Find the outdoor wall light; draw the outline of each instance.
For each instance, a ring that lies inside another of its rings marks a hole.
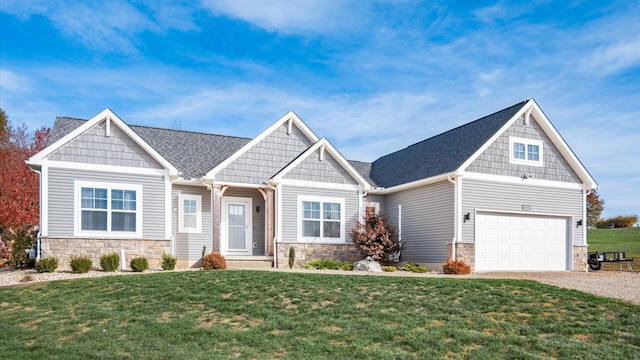
[[[260,211],[260,207],[258,206],[256,206],[256,212],[259,213]]]
[[[465,213],[467,214],[464,214],[463,218],[465,222],[470,220],[470,213]]]
[[[579,227],[583,225],[583,220],[581,219],[576,222],[576,227]]]

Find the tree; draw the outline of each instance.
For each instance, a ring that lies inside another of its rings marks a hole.
[[[389,224],[388,217],[384,214],[377,214],[374,207],[367,206],[364,217],[364,223],[357,221],[355,227],[349,232],[354,243],[363,256],[370,256],[374,261],[387,260],[392,260],[390,257],[401,250],[401,245],[397,238],[396,230],[394,226]]]
[[[588,194],[586,199],[587,203],[586,205],[587,217],[587,225],[591,228],[595,228],[604,208],[605,201],[598,195],[595,189]]]
[[[50,128],[42,127],[31,134],[24,123],[14,127],[4,111],[0,108],[0,230],[13,229],[24,229],[38,224],[39,214],[39,175],[31,171],[25,162],[28,158],[44,148],[48,141],[50,134]]]

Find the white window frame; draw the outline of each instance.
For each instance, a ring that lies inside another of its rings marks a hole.
[[[75,180],[74,183],[74,236],[79,237],[108,238],[142,238],[143,233],[142,229],[143,225],[142,221],[143,217],[143,186],[138,184],[132,184]],[[84,188],[99,188],[107,190],[107,231],[89,230],[82,230],[82,216],[81,189]],[[127,190],[136,192],[136,232],[126,231],[112,231],[111,227],[112,223],[112,190]]]
[[[297,202],[298,214],[298,239],[303,242],[341,243],[345,243],[345,219],[346,215],[345,202],[344,198],[323,197],[307,196],[298,196]],[[303,236],[303,214],[304,210],[303,206],[303,202],[320,202],[320,237],[307,237]],[[340,238],[329,238],[323,236],[324,226],[323,228],[324,218],[323,203],[336,203],[340,204]]]
[[[510,163],[524,165],[543,167],[543,141],[539,140],[521,138],[517,137],[509,137],[509,155]],[[523,144],[525,148],[525,159],[519,159],[514,157],[514,150],[515,144]],[[539,152],[539,160],[528,160],[529,155],[529,151],[528,149],[529,145],[538,146]]]
[[[179,223],[178,230],[181,233],[202,233],[202,195],[182,194],[182,193],[178,195],[178,225]],[[186,227],[184,220],[184,200],[196,200],[196,224],[195,228],[191,227]]]

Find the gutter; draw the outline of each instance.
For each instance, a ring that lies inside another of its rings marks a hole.
[[[447,180],[453,184],[454,184],[454,235],[451,241],[452,244],[451,249],[452,260],[456,260],[456,245],[458,234],[458,224],[460,220],[458,216],[459,209],[458,208],[458,191],[457,191],[459,187],[458,182],[456,177],[447,176]]]

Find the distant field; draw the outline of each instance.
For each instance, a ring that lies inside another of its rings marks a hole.
[[[588,230],[587,239],[589,246],[589,251],[625,251],[627,256],[635,259],[632,264],[635,271],[640,271],[640,228],[636,227],[631,228],[599,229]],[[619,270],[619,263],[604,263],[602,270]]]

